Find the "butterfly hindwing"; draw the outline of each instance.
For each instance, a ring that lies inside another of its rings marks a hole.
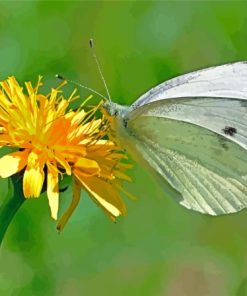
[[[172,119],[155,117],[156,116],[139,116],[134,119],[129,121],[129,129],[135,137],[136,148],[144,160],[148,162],[149,166],[163,178],[175,189],[181,194],[180,204],[190,209],[212,215],[217,215],[236,212],[247,206],[247,154],[245,150],[237,144],[211,131],[192,124]]]
[[[209,98],[205,97],[195,98],[191,98],[180,98],[168,99],[150,103],[136,109],[129,114],[130,121],[141,116],[144,117],[150,116],[174,119],[180,121],[191,123],[210,130],[240,145],[247,150],[247,102],[246,100],[226,98]]]

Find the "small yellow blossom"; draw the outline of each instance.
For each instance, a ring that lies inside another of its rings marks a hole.
[[[74,91],[68,99],[63,98],[61,88],[65,83],[54,89],[47,95],[40,94],[39,89],[42,84],[40,77],[35,88],[30,82],[25,83],[27,92],[25,93],[14,77],[9,77],[7,80],[0,82],[0,147],[6,146],[19,149],[15,151],[0,158],[0,177],[5,178],[23,170],[23,193],[26,198],[39,197],[44,187],[44,181],[47,189],[47,195],[52,218],[57,219],[59,204],[59,179],[65,174],[73,176],[73,198],[70,206],[62,217],[58,225],[59,230],[63,228],[79,201],[81,188],[85,189],[96,203],[102,207],[113,220],[118,216],[125,213],[125,205],[119,197],[122,181],[131,179],[123,172],[131,166],[120,161],[127,156],[114,143],[106,138],[106,134],[109,122],[103,117],[97,120],[94,115],[98,107],[92,107],[86,111],[82,103],[76,111],[71,110],[69,104],[77,98]]]

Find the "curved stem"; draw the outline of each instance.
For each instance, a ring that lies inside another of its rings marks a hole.
[[[0,246],[2,242],[5,234],[9,226],[17,211],[25,200],[22,189],[22,179],[19,174],[17,174],[13,176],[8,181],[8,193],[4,200],[0,202]]]

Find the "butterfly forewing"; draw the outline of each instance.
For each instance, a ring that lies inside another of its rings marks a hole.
[[[133,107],[136,108],[151,102],[162,100],[169,98],[186,97],[219,97],[232,98],[247,99],[247,61],[237,62],[204,69],[179,76],[169,80],[151,89],[146,93],[141,96],[138,100],[133,103]]]

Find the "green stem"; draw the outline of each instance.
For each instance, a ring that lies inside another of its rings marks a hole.
[[[23,197],[22,183],[22,179],[19,174],[17,174],[13,176],[8,180],[9,184],[8,189],[8,193],[4,200],[0,202],[0,246],[2,242],[5,234],[9,226],[17,211],[25,200],[24,195]]]

